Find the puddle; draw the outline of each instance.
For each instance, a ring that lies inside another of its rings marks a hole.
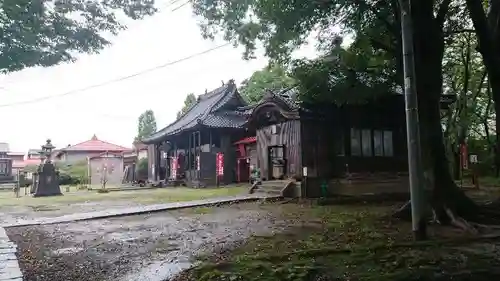
[[[85,248],[77,247],[70,247],[68,248],[64,248],[52,251],[53,254],[56,255],[65,255],[77,253],[85,250],[83,249]]]
[[[126,275],[125,277],[120,279],[120,281],[135,281],[139,280],[144,281],[163,281],[168,280],[183,270],[188,269],[192,264],[188,262],[177,262],[159,261],[150,264],[134,273]]]

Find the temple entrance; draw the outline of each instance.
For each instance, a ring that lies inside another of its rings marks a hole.
[[[278,146],[268,146],[268,156],[269,170],[268,168],[269,175],[269,179],[273,180],[280,179],[284,179],[287,173],[286,168],[287,165],[285,155],[285,145],[280,145]]]

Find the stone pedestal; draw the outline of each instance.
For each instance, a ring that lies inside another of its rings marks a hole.
[[[37,173],[36,180],[34,183],[34,190],[33,195],[34,197],[51,196],[62,195],[59,184],[59,177],[57,172],[53,164],[49,162],[48,164],[47,162],[40,165]]]

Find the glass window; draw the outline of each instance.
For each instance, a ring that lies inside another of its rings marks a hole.
[[[378,130],[374,130],[373,135],[374,154],[374,156],[384,156],[383,139],[383,132]]]
[[[360,130],[352,128],[351,129],[351,155],[354,156],[360,156],[362,155],[361,150],[361,134]]]
[[[391,157],[394,155],[393,146],[393,135],[392,131],[384,131],[383,134],[383,140],[384,156]]]
[[[362,145],[362,152],[363,156],[368,157],[372,156],[373,155],[372,150],[372,143],[371,130],[367,129],[363,129],[361,133]]]

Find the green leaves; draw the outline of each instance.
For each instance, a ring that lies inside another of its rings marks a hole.
[[[186,97],[183,108],[178,112],[177,113],[177,119],[181,118],[189,109],[190,107],[196,103],[196,98],[194,94],[195,93],[191,93],[186,96]]]
[[[0,46],[0,71],[4,73],[35,66],[50,66],[62,62],[74,60],[77,53],[96,53],[110,43],[104,36],[104,32],[115,35],[125,28],[116,18],[116,13],[120,11],[132,19],[140,19],[147,15],[151,15],[156,12],[153,0],[106,0],[72,1],[55,0],[43,1],[17,0],[4,0],[0,6],[0,36],[2,40]]]
[[[157,128],[156,120],[154,114],[155,113],[151,110],[147,110],[139,116],[138,121],[138,134],[135,141],[139,141],[145,137],[149,136],[155,132],[156,132]]]
[[[265,91],[269,90],[274,91],[293,86],[297,83],[293,78],[289,77],[283,67],[276,65],[274,66],[269,66],[259,71],[254,72],[252,76],[248,80],[243,81],[242,85],[239,90],[239,91],[242,96],[247,102],[251,104],[256,103],[262,98]]]

